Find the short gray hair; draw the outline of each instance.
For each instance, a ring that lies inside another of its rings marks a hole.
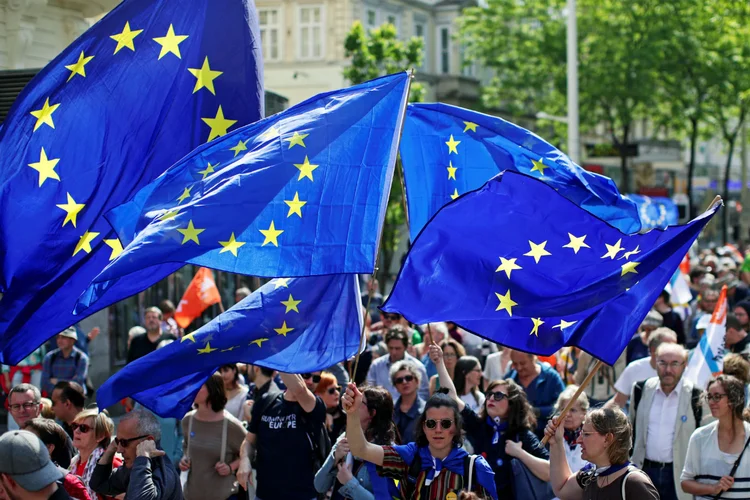
[[[554,407],[554,411],[561,411],[569,402],[572,399],[579,387],[576,385],[569,385],[566,389],[561,392]],[[583,409],[584,413],[588,411],[590,404],[585,391],[580,393],[577,399],[577,403]]]
[[[8,395],[8,401],[10,401],[12,394],[17,393],[22,394],[26,392],[31,391],[33,396],[34,403],[40,403],[42,397],[39,389],[35,386],[31,384],[26,383],[22,383],[13,387],[10,391]]]
[[[156,441],[159,441],[161,437],[161,425],[153,413],[145,409],[138,408],[133,410],[121,417],[120,422],[135,419],[137,422],[136,433],[139,435],[152,435]]]
[[[656,350],[662,343],[677,343],[677,337],[676,333],[672,329],[665,327],[661,327],[654,330],[650,335],[648,341],[648,348]]]
[[[418,384],[421,383],[421,373],[416,364],[410,361],[402,361],[392,365],[389,371],[390,380],[393,385],[394,379],[397,373],[404,370],[409,371],[416,379]]]

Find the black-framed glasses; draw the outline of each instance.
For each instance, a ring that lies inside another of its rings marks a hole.
[[[399,385],[405,382],[411,382],[416,378],[412,375],[405,375],[407,376],[399,377],[394,379],[394,385]]]
[[[327,391],[328,394],[331,395],[335,394],[337,392],[341,393],[341,387],[335,386],[337,387],[330,387]]]
[[[425,422],[425,426],[429,429],[435,429],[439,423],[442,429],[446,430],[450,429],[453,425],[454,421],[451,419],[442,419],[438,420],[432,419],[426,419]]]
[[[31,411],[37,407],[42,403],[34,402],[29,402],[21,404],[15,404],[9,405],[10,412],[18,412],[22,409],[26,411]]]
[[[128,447],[130,443],[135,441],[149,437],[149,435],[143,435],[137,437],[126,439],[117,438],[113,438],[117,445],[126,448]]]
[[[395,321],[400,320],[402,316],[399,314],[395,314],[383,313],[383,318],[389,320]]]
[[[709,402],[720,402],[722,398],[727,397],[727,394],[722,394],[716,393],[714,394],[707,394],[706,397]]]
[[[91,429],[92,431],[92,427],[86,424],[80,424],[74,423],[70,425],[70,426],[73,431],[79,430],[82,433],[88,433]]]
[[[501,401],[508,398],[507,394],[504,393],[500,391],[495,391],[497,392],[493,392],[487,393],[487,399],[491,398],[495,400],[496,401]]]
[[[308,373],[306,373],[301,375],[302,379],[308,380],[312,378],[313,383],[318,383],[322,380],[320,375],[315,375]]]

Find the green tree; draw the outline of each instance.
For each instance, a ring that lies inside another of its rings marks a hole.
[[[351,59],[351,64],[344,67],[343,76],[353,84],[358,84],[385,75],[403,71],[421,66],[424,55],[424,44],[421,38],[413,37],[407,41],[398,40],[395,26],[387,23],[378,28],[367,31],[360,22],[356,20],[345,39],[345,55]],[[406,224],[405,199],[402,185],[400,181],[403,177],[400,159],[396,163],[396,177],[391,188],[380,245],[380,266],[378,277],[381,289],[384,293],[388,274],[400,242],[401,228]],[[412,82],[409,99],[412,103],[424,101],[424,89],[422,85]]]

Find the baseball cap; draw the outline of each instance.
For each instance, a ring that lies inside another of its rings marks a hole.
[[[28,431],[21,430],[4,433],[0,438],[0,472],[8,475],[24,489],[31,492],[36,492],[59,480],[63,479],[64,474],[51,460],[46,447],[36,435]]]
[[[77,333],[74,327],[70,327],[65,330],[59,333],[58,335],[69,338],[76,339],[77,341]]]

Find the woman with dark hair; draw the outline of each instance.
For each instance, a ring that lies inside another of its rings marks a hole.
[[[607,408],[591,410],[584,421],[580,438],[582,445],[582,459],[591,462],[577,473],[571,473],[565,454],[564,427],[558,417],[551,418],[546,427],[545,434],[550,439],[550,479],[554,492],[559,498],[573,500],[613,499],[632,500],[659,500],[659,494],[648,476],[642,471],[632,466],[628,460],[632,442],[632,431],[627,416],[618,408]]]
[[[345,498],[356,500],[369,500],[391,497],[390,493],[397,492],[391,482],[377,475],[374,464],[366,462],[351,454],[347,438],[344,434],[334,445],[327,459],[315,476],[315,488],[321,494],[327,492],[333,485],[332,500]],[[361,427],[368,442],[378,445],[393,445],[396,439],[396,429],[393,419],[394,404],[390,394],[384,387],[368,387],[360,388],[363,396],[359,410]]]
[[[445,367],[442,350],[434,344],[430,348],[430,357],[437,367],[442,386],[448,389],[448,393],[454,400],[460,410],[467,436],[477,452],[485,456],[494,473],[495,486],[500,498],[513,498],[513,470],[511,464],[511,458],[517,458],[536,476],[545,481],[549,481],[549,457],[546,450],[540,443],[533,431],[536,427],[536,418],[522,388],[511,379],[491,381],[486,392],[487,397],[482,408],[477,412],[471,409],[458,395]]]
[[[725,374],[717,377],[708,383],[706,394],[712,416],[718,420],[694,431],[690,439],[684,468],[681,475],[681,487],[687,493],[703,497],[719,495],[727,500],[732,499],[747,498],[746,484],[750,479],[750,456],[745,448],[750,436],[750,423],[746,422],[745,395],[744,384],[735,377]],[[733,471],[733,465],[738,462],[738,467]]]
[[[235,474],[240,462],[240,450],[247,432],[238,419],[224,410],[227,400],[222,374],[214,373],[201,387],[196,396],[194,405],[196,409],[188,413],[183,419],[182,424],[184,436],[183,447],[183,457],[179,463],[180,470],[189,474],[183,488],[183,492],[185,500],[225,500],[238,498],[238,485],[235,479]]]
[[[453,381],[455,373],[455,370],[458,360],[466,355],[464,347],[455,340],[450,338],[439,343],[444,353],[444,361],[450,377]],[[440,383],[439,376],[436,374],[430,378],[430,395],[433,395],[440,387]],[[427,346],[426,354],[429,356],[429,347]]]
[[[746,331],[750,331],[750,301],[743,301],[736,304],[733,311],[736,317],[739,321],[741,325]]]
[[[485,396],[479,389],[481,385],[483,374],[479,360],[475,357],[471,356],[463,356],[457,360],[453,380],[455,386],[455,390],[459,397],[472,411],[477,412],[483,407],[485,400]]]
[[[362,429],[360,413],[363,395],[354,384],[350,384],[343,399],[343,407],[347,415],[347,439],[352,454],[376,465],[378,475],[397,480],[401,497],[406,500],[416,500],[439,499],[455,497],[463,490],[475,491],[485,498],[497,498],[492,470],[482,456],[471,456],[462,448],[461,417],[455,402],[444,393],[438,392],[428,400],[416,426],[416,442],[396,446],[375,444],[367,441]]]
[[[222,377],[225,389],[227,400],[225,410],[240,421],[243,419],[244,407],[248,392],[248,387],[240,383],[240,374],[236,363],[222,365],[218,370]]]

